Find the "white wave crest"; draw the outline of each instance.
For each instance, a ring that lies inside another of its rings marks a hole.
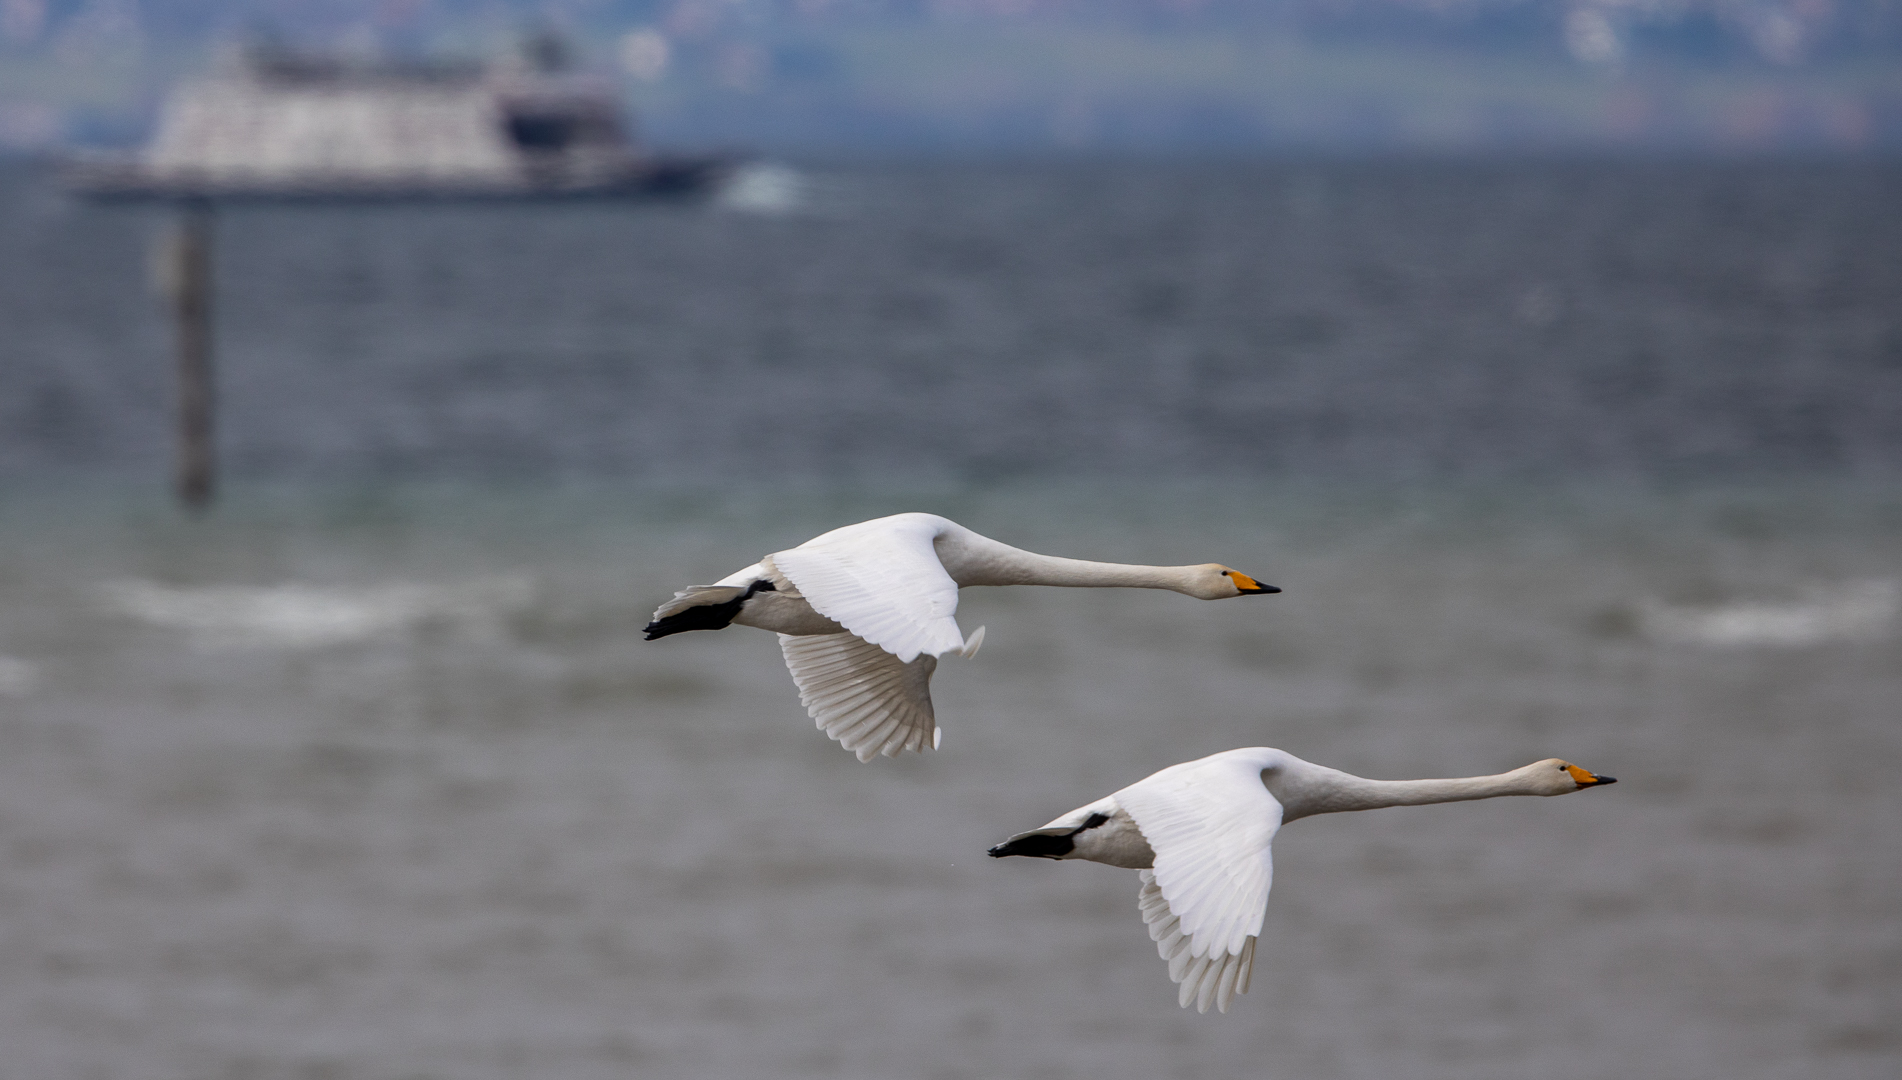
[[[109,582],[99,588],[107,609],[151,625],[185,631],[198,647],[217,650],[257,648],[312,648],[409,633],[429,623],[446,623],[479,630],[493,629],[498,617],[525,604],[533,596],[532,582],[525,578],[502,578],[451,585],[396,583],[365,587],[326,587],[295,583],[261,586],[176,587],[140,580]]]
[[[808,203],[809,184],[801,174],[787,166],[758,162],[740,167],[722,185],[716,198],[717,205],[724,209],[764,215],[784,215],[799,211]]]
[[[1640,626],[1646,635],[1657,641],[1733,647],[1760,646],[1802,646],[1834,641],[1873,640],[1887,633],[1902,604],[1902,591],[1894,580],[1876,580],[1813,588],[1796,601],[1785,603],[1740,603],[1700,606],[1679,606],[1651,600],[1639,605]]]

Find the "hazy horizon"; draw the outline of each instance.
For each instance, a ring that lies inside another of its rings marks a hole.
[[[1303,0],[1266,4],[1140,0],[1104,5],[1006,0],[681,0],[479,4],[434,0],[398,5],[337,0],[300,4],[234,0],[9,0],[0,7],[0,151],[138,144],[169,87],[210,70],[239,44],[264,40],[340,55],[494,59],[532,31],[552,31],[570,43],[577,69],[615,81],[657,146],[740,148],[774,154],[1247,154],[1303,152],[1886,152],[1902,145],[1902,13],[1880,3],[1570,0],[1419,5],[1393,0],[1348,4]]]

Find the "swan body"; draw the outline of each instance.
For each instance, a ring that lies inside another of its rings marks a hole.
[[[1232,750],[1171,767],[988,850],[991,857],[1023,856],[1094,861],[1141,871],[1140,911],[1174,981],[1180,984],[1179,1003],[1206,1012],[1212,1003],[1224,1013],[1235,995],[1246,992],[1272,879],[1271,842],[1282,824],[1318,814],[1520,795],[1553,796],[1616,782],[1554,757],[1494,776],[1400,781],[1371,780],[1304,761],[1279,749],[1257,747]]]
[[[775,631],[808,713],[823,731],[864,760],[937,745],[940,736],[929,696],[929,680],[939,657],[951,652],[973,656],[984,638],[984,627],[965,638],[954,618],[961,587],[1021,585],[1160,588],[1208,600],[1281,591],[1220,564],[1163,567],[1082,561],[1027,552],[990,539],[937,515],[907,512],[829,531],[795,548],[777,552],[711,585],[687,588],[659,608],[645,630],[648,641],[685,631],[740,625]]]

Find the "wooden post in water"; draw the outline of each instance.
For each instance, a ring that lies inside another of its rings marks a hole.
[[[211,204],[205,200],[182,203],[177,224],[165,254],[163,272],[176,317],[178,396],[176,478],[177,497],[189,510],[200,511],[209,507],[215,494],[213,333],[212,316],[214,217]]]

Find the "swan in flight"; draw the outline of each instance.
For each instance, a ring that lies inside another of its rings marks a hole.
[[[954,619],[960,587],[1018,585],[1160,588],[1208,600],[1281,591],[1220,564],[1167,567],[1091,562],[1035,554],[994,541],[936,515],[907,512],[829,531],[795,548],[777,552],[709,586],[691,586],[660,607],[644,630],[647,641],[686,631],[720,629],[735,623],[775,631],[803,703],[819,728],[863,760],[939,744],[928,684],[940,656],[950,652],[972,657],[984,638],[982,626],[967,639]]]
[[[1212,1003],[1225,1013],[1235,994],[1246,993],[1272,878],[1271,842],[1282,824],[1314,814],[1525,795],[1553,796],[1617,782],[1559,759],[1548,759],[1494,776],[1400,781],[1371,780],[1310,763],[1278,749],[1258,747],[1231,750],[1169,768],[988,850],[992,857],[1020,856],[1086,860],[1141,870],[1140,911],[1174,982],[1180,983],[1179,1004],[1206,1012]]]

